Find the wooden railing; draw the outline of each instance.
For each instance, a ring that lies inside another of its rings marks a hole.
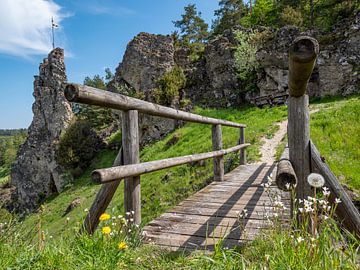
[[[336,207],[336,214],[346,229],[352,232],[360,239],[360,216],[358,211],[345,191],[328,166],[322,160],[319,152],[310,139],[310,123],[309,102],[308,97],[305,93],[309,79],[314,67],[316,58],[319,52],[319,47],[318,43],[315,39],[308,37],[299,37],[294,42],[290,49],[289,58],[289,85],[288,120],[288,148],[286,148],[278,164],[277,169],[276,182],[279,188],[286,190],[286,184],[292,185],[296,184],[296,196],[297,202],[302,201],[315,194],[312,188],[307,182],[307,178],[310,173],[315,172],[320,173],[325,179],[325,184],[331,191],[330,201],[334,202],[335,197],[340,198],[343,202]],[[302,215],[298,215],[298,221],[301,221]],[[308,229],[314,231],[312,227]]]
[[[100,106],[113,109],[122,110],[122,147],[116,159],[113,164],[114,167],[95,170],[92,174],[92,180],[98,184],[103,184],[94,201],[85,220],[84,225],[85,230],[90,233],[94,232],[99,222],[100,215],[104,213],[112,198],[121,180],[125,178],[124,197],[124,206],[126,212],[133,211],[134,223],[141,224],[140,175],[163,169],[206,159],[213,158],[214,166],[213,165],[214,180],[219,181],[223,181],[224,177],[224,164],[223,155],[237,151],[240,151],[240,164],[246,164],[246,155],[245,148],[250,145],[245,143],[245,125],[224,120],[207,117],[163,106],[115,93],[77,84],[68,84],[65,89],[65,96],[68,101]],[[213,151],[209,152],[140,163],[139,154],[139,133],[138,112],[150,115],[164,117],[172,119],[212,125],[212,145]],[[233,147],[227,149],[223,149],[222,140],[222,126],[239,128],[239,144]]]

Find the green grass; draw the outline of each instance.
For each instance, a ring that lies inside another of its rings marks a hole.
[[[360,188],[360,97],[353,97],[345,99],[332,98],[313,105],[314,107],[320,109],[320,111],[311,115],[311,138],[330,167],[340,181],[355,191],[359,194]]]
[[[99,153],[91,166],[75,183],[64,192],[53,198],[49,198],[44,204],[41,212],[30,215],[20,224],[14,225],[10,234],[0,235],[0,269],[49,269],[266,269],[330,269],[357,269],[354,247],[342,250],[342,246],[334,246],[333,242],[339,235],[332,231],[327,231],[316,256],[310,252],[306,242],[300,246],[295,246],[291,230],[282,231],[276,230],[260,235],[256,241],[240,250],[224,250],[220,246],[212,256],[202,253],[163,252],[155,247],[133,245],[125,252],[119,252],[116,248],[116,243],[122,239],[115,238],[108,241],[97,232],[95,237],[77,234],[78,230],[85,215],[84,209],[89,208],[99,188],[90,182],[90,174],[93,169],[110,167],[116,155],[116,151],[104,150]],[[212,175],[212,161],[208,160],[204,166],[195,165],[186,165],[141,176],[142,202],[142,214],[143,224],[148,222],[210,182]],[[355,98],[318,103],[311,107],[321,108],[321,112],[312,115],[311,129],[312,137],[322,154],[326,156],[327,152],[355,162],[360,158],[353,144],[344,152],[338,151],[336,147],[339,143],[326,142],[326,137],[336,133],[332,140],[339,140],[340,134],[348,132],[345,139],[358,145],[359,116],[350,111],[359,111],[359,98]],[[252,144],[248,149],[248,161],[255,161],[259,159],[260,137],[265,136],[270,138],[275,131],[273,124],[286,118],[286,107],[280,107],[260,109],[246,107],[238,109],[227,109],[215,110],[198,108],[196,112],[203,115],[247,124],[246,141]],[[163,140],[141,150],[141,162],[196,153],[211,151],[211,126],[189,123],[170,134]],[[121,184],[108,210],[112,214],[123,213],[123,185]],[[223,137],[224,147],[231,147],[237,143],[239,133],[238,129],[223,127]],[[78,197],[82,198],[82,203],[64,218],[62,214],[71,201]],[[359,178],[356,173],[359,167],[350,167],[347,175],[351,177],[344,180],[348,183],[357,183]],[[237,164],[238,154],[226,156],[226,167],[228,171]],[[44,248],[38,249],[38,231],[44,231]],[[336,168],[343,169],[342,164],[332,163],[327,160],[337,176]],[[351,128],[344,129],[346,125],[339,127],[336,121],[346,121]],[[174,145],[166,144],[176,135],[180,140]],[[9,220],[9,215],[0,213],[0,221]],[[116,135],[111,140],[118,140],[120,136]],[[334,131],[342,129],[338,134]],[[360,244],[355,241],[355,247]]]

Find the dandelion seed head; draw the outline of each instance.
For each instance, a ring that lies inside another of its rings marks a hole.
[[[315,173],[311,173],[307,178],[309,185],[315,188],[319,188],[324,186],[325,182],[325,180],[323,176],[319,174]]]

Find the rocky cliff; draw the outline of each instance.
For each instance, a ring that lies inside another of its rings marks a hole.
[[[315,69],[309,84],[308,92],[310,96],[347,95],[359,91],[360,29],[360,15],[358,12],[354,17],[344,21],[334,27],[331,33],[322,33],[314,31],[303,33],[296,27],[287,26],[277,30],[264,27],[259,30],[268,32],[266,40],[262,40],[257,53],[257,59],[259,63],[259,68],[254,82],[257,87],[256,91],[246,93],[242,92],[244,87],[238,79],[234,65],[234,53],[237,42],[234,36],[234,31],[228,30],[221,35],[213,37],[206,43],[204,52],[201,58],[195,61],[191,60],[189,48],[175,46],[174,42],[170,36],[156,35],[141,33],[129,43],[122,62],[117,69],[115,79],[116,84],[126,84],[143,93],[146,100],[152,101],[153,91],[156,87],[156,80],[165,72],[177,65],[184,69],[187,79],[187,88],[182,89],[181,98],[189,98],[193,103],[207,106],[218,107],[237,106],[246,100],[251,102],[255,98],[260,96],[286,94],[287,90],[288,68],[288,50],[293,40],[301,34],[309,35],[318,39],[320,44],[320,52]]]
[[[64,84],[67,79],[65,71],[64,56],[64,51],[56,47],[40,65],[39,70],[39,75],[35,76],[34,85],[34,94],[35,101],[32,108],[34,114],[32,122],[28,130],[28,137],[26,141],[19,150],[17,158],[11,170],[11,185],[15,187],[14,199],[12,205],[12,207],[21,212],[30,211],[36,208],[41,201],[50,195],[61,191],[66,183],[70,180],[68,175],[65,171],[57,162],[55,156],[56,146],[62,132],[65,130],[73,116],[70,104],[66,100],[63,93]]]

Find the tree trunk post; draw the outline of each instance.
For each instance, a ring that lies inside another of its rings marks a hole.
[[[137,110],[122,111],[122,141],[123,149],[124,165],[135,164],[140,162],[139,153],[139,137],[138,114]],[[141,224],[141,199],[140,180],[140,176],[133,177],[125,178],[124,187],[124,202],[125,212],[129,212],[134,214],[131,215],[134,220],[134,224]]]
[[[213,150],[221,150],[223,146],[222,143],[222,131],[221,126],[222,125],[218,124],[212,126],[212,142]],[[216,157],[213,159],[214,165],[213,163],[214,169],[214,180],[217,181],[223,181],[224,179],[224,163],[223,156],[218,156],[220,157]]]
[[[308,82],[314,67],[316,58],[319,51],[319,46],[317,41],[310,37],[303,36],[296,39],[290,49],[289,54],[289,90],[288,119],[288,134],[289,156],[292,165],[298,180],[296,188],[296,197],[297,201],[305,199],[309,196],[313,196],[312,188],[307,182],[307,178],[311,171],[310,138],[309,100],[308,95],[305,94]],[[300,214],[297,221],[302,222]]]
[[[246,149],[241,149],[240,152],[240,165],[245,165],[246,163]],[[239,144],[245,144],[245,129],[246,128],[242,127],[241,126],[240,131]]]

